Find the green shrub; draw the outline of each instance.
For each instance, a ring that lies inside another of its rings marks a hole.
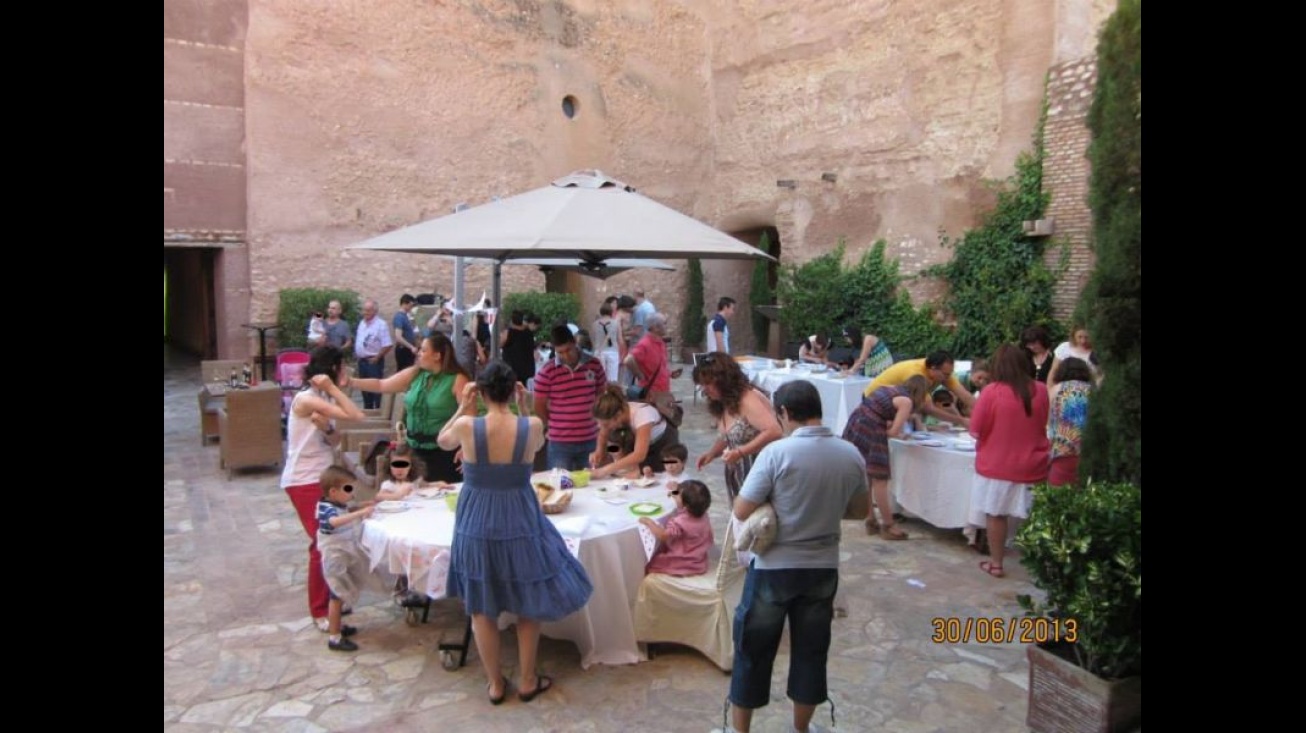
[[[507,328],[508,318],[513,310],[520,310],[526,313],[533,312],[541,318],[541,331],[538,337],[547,338],[548,331],[557,320],[561,318],[584,328],[589,326],[580,322],[580,300],[575,294],[567,293],[524,292],[505,294],[499,316],[496,320],[496,327]]]
[[[1021,526],[1016,542],[1033,584],[1046,594],[1041,602],[1025,594],[1017,599],[1030,615],[1057,617],[1065,624],[1074,623],[1077,637],[1070,648],[1075,663],[1100,677],[1111,679],[1141,674],[1141,488],[1131,483],[1089,483],[1084,486],[1036,487],[1030,516]]]
[[[314,312],[321,312],[325,318],[328,303],[333,300],[339,300],[343,310],[341,318],[350,324],[352,333],[362,315],[360,297],[356,291],[343,289],[309,288],[288,288],[279,291],[277,342],[280,348],[306,348],[308,324]]]
[[[1090,404],[1081,453],[1080,476],[1099,480],[1141,482],[1141,0],[1122,0],[1100,35],[1098,51],[1098,81],[1088,123],[1094,137],[1089,153],[1092,168],[1090,203],[1093,213],[1096,266],[1082,297],[1080,311],[1086,315],[1094,353],[1106,378]]]
[[[706,316],[704,312],[704,279],[700,261],[696,259],[689,259],[688,264],[686,301],[681,316],[680,333],[681,345],[696,348],[705,344],[706,334]]]
[[[768,347],[770,324],[770,319],[756,310],[755,305],[773,305],[775,296],[771,284],[771,273],[774,262],[764,259],[757,259],[754,263],[750,287],[750,301],[754,308],[750,315],[756,346],[757,353],[765,353]],[[763,232],[758,247],[762,252],[770,254],[771,250],[768,232]]]
[[[909,294],[900,288],[899,261],[885,257],[886,241],[878,240],[853,267],[844,267],[845,242],[841,240],[835,249],[800,266],[786,266],[782,271],[779,291],[785,319],[794,337],[801,338],[813,333],[823,333],[833,337],[845,322],[855,322],[864,333],[875,334],[884,340],[896,359],[919,357],[948,343],[951,335],[936,322],[932,306],[914,307]]]

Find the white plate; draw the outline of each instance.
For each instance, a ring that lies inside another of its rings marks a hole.
[[[954,441],[952,446],[954,450],[965,451],[976,451],[976,443],[972,441]]]
[[[647,488],[655,485],[659,482],[653,478],[642,478],[632,482],[633,485],[640,488]]]
[[[933,438],[932,433],[925,431],[919,431],[912,433],[909,437],[913,440],[920,441],[924,441]]]
[[[376,511],[383,512],[399,512],[407,510],[409,506],[406,502],[400,501],[383,501],[376,504]]]
[[[921,440],[916,442],[919,445],[929,447],[944,447],[945,445],[942,441],[936,440]]]

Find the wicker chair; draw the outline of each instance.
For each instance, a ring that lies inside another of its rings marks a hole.
[[[734,547],[732,522],[727,521],[720,557],[715,571],[696,576],[679,577],[661,574],[647,574],[639,587],[635,604],[635,636],[639,642],[669,642],[692,647],[700,652],[721,669],[728,672],[732,669],[734,650],[732,632],[733,615],[740,598],[744,580]]]
[[[281,408],[281,392],[274,383],[245,390],[233,390],[227,394],[225,406],[219,411],[219,426],[221,438],[220,466],[226,470],[229,480],[234,469],[255,466],[281,466],[284,454],[280,420]]]
[[[203,387],[198,394],[198,403],[201,420],[201,441],[206,444],[209,439],[219,437],[218,414],[223,404],[224,398],[211,396]],[[217,382],[224,385],[228,384],[232,369],[241,370],[245,362],[238,360],[206,360],[201,362],[201,373],[203,384],[208,385]]]

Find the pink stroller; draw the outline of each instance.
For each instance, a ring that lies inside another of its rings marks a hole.
[[[284,427],[288,418],[291,401],[304,383],[305,371],[310,358],[309,352],[295,349],[283,349],[278,352],[276,358],[276,378],[282,390],[282,423]]]

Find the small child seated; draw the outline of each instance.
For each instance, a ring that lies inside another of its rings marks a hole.
[[[321,556],[322,568],[330,593],[328,616],[328,648],[334,651],[356,651],[359,646],[349,639],[357,630],[341,623],[342,606],[356,603],[369,576],[369,561],[360,544],[361,522],[375,512],[372,505],[352,511],[347,506],[352,497],[356,476],[347,468],[333,465],[323,470],[319,482],[323,493],[316,510],[318,527],[316,544]]]
[[[407,497],[414,491],[425,486],[421,478],[425,472],[424,464],[406,441],[392,442],[383,478],[376,496],[377,501],[401,500]],[[436,481],[429,485],[435,488],[446,488],[452,485],[442,481]]]
[[[712,528],[707,514],[711,501],[711,495],[706,485],[697,480],[687,480],[667,492],[675,498],[677,509],[669,516],[665,528],[649,517],[641,517],[640,522],[659,540],[659,546],[646,567],[646,572],[680,576],[702,575],[708,568],[708,553],[714,541]]]

